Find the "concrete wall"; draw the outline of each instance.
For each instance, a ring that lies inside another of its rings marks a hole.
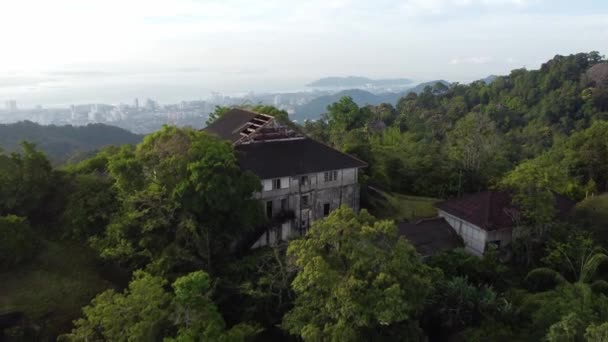
[[[465,249],[471,253],[480,256],[484,254],[487,238],[486,231],[479,227],[452,215],[441,210],[438,210],[438,216],[444,218],[455,230],[463,239],[465,244]]]
[[[473,254],[480,256],[484,253],[487,243],[499,242],[501,248],[511,243],[512,239],[512,228],[507,228],[498,230],[488,231],[461,219],[442,210],[438,210],[438,216],[444,218],[455,230],[463,239],[465,244],[465,249]]]
[[[337,179],[326,182],[324,172],[281,178],[281,189],[272,189],[272,179],[266,179],[262,180],[263,191],[253,195],[263,202],[264,211],[268,202],[272,202],[273,214],[278,214],[281,210],[281,203],[285,198],[287,206],[286,210],[293,211],[295,215],[293,222],[288,222],[281,227],[279,231],[275,230],[267,232],[254,244],[253,248],[275,243],[281,240],[286,240],[293,236],[303,235],[313,222],[324,217],[324,204],[329,204],[331,212],[343,204],[347,205],[357,211],[359,210],[359,202],[360,192],[358,182],[358,172],[356,168],[349,169],[337,170]],[[307,181],[302,182],[302,176],[307,176]],[[304,203],[303,196],[307,197],[307,203]]]
[[[504,228],[502,229],[490,231],[487,232],[487,241],[488,243],[492,243],[496,241],[500,241],[500,247],[503,247],[508,245],[512,242],[512,238],[513,228]]]

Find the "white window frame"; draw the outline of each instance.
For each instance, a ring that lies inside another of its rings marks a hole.
[[[336,181],[338,178],[338,171],[336,170],[332,170],[334,171],[330,171],[324,172],[324,180],[325,182],[329,182]]]

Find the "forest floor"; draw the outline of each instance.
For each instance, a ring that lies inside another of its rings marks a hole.
[[[369,190],[369,206],[368,210],[375,216],[381,219],[391,219],[397,222],[414,222],[424,218],[435,217],[437,212],[434,206],[441,199],[426,197],[412,196],[403,194],[387,192],[374,188]]]
[[[73,320],[82,316],[82,307],[86,305],[99,293],[114,286],[102,276],[95,252],[84,246],[75,242],[62,242],[44,240],[41,244],[39,254],[32,260],[25,265],[9,272],[0,273],[0,313],[17,312],[23,313],[28,321],[44,322],[44,326],[37,327],[51,335],[70,332]]]

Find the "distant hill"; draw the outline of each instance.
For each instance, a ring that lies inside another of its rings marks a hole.
[[[417,93],[417,94],[422,92],[428,86],[432,87],[433,86],[437,83],[441,83],[447,86],[449,86],[451,83],[447,81],[443,80],[435,80],[431,81],[422,83],[419,84],[414,87],[407,90],[406,93],[410,93],[412,92]]]
[[[56,126],[54,125],[46,126],[27,121],[10,124],[0,124],[0,147],[6,151],[13,151],[18,150],[20,142],[25,140],[35,143],[53,162],[58,163],[64,162],[72,156],[76,154],[85,154],[89,152],[97,150],[105,146],[112,145],[134,144],[142,141],[142,136],[130,132],[121,128],[100,124],[92,124],[85,126]]]
[[[480,80],[481,81],[488,85],[495,81],[499,76],[495,75],[490,75]]]
[[[412,92],[419,93],[423,91],[425,87],[434,85],[437,83],[442,83],[449,87],[450,83],[444,80],[436,80],[419,84],[414,87],[398,93],[382,93],[376,94],[360,89],[351,89],[338,92],[334,94],[321,96],[316,98],[305,104],[296,107],[295,112],[290,118],[301,123],[307,120],[315,120],[319,118],[321,114],[325,113],[328,105],[338,101],[342,97],[347,96],[351,97],[359,106],[370,105],[377,105],[383,103],[389,103],[395,105],[400,98]]]
[[[332,87],[341,88],[350,87],[354,88],[368,86],[377,87],[406,86],[412,83],[412,80],[403,78],[387,79],[372,79],[364,77],[352,76],[346,77],[328,77],[317,80],[307,85],[309,87]]]
[[[303,105],[296,107],[295,113],[290,117],[291,119],[301,123],[307,119],[312,120],[318,119],[320,115],[326,112],[327,106],[335,102],[339,101],[342,97],[349,96],[360,106],[369,104],[373,105],[377,105],[381,103],[387,103],[396,104],[399,98],[406,94],[402,93],[390,93],[374,94],[370,92],[358,89],[349,89],[330,95],[326,95],[318,97]]]

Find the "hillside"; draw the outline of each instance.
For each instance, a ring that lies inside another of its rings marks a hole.
[[[447,86],[449,82],[442,80],[437,80],[419,84],[412,88],[406,90],[400,93],[384,93],[376,94],[360,89],[354,89],[344,90],[331,95],[326,95],[318,97],[303,105],[297,107],[295,113],[291,118],[300,123],[306,120],[315,120],[319,118],[321,114],[326,112],[327,106],[340,100],[340,98],[347,96],[352,98],[355,103],[360,106],[369,105],[378,105],[382,103],[388,103],[395,105],[399,99],[409,93],[420,93],[428,86],[432,86],[439,82]]]
[[[121,128],[100,124],[92,124],[85,126],[56,126],[54,125],[46,126],[27,121],[10,124],[0,124],[0,147],[6,151],[14,151],[18,149],[20,142],[25,141],[33,142],[55,162],[61,162],[65,161],[73,155],[79,153],[84,153],[96,150],[109,145],[135,144],[141,141],[142,137]]]

